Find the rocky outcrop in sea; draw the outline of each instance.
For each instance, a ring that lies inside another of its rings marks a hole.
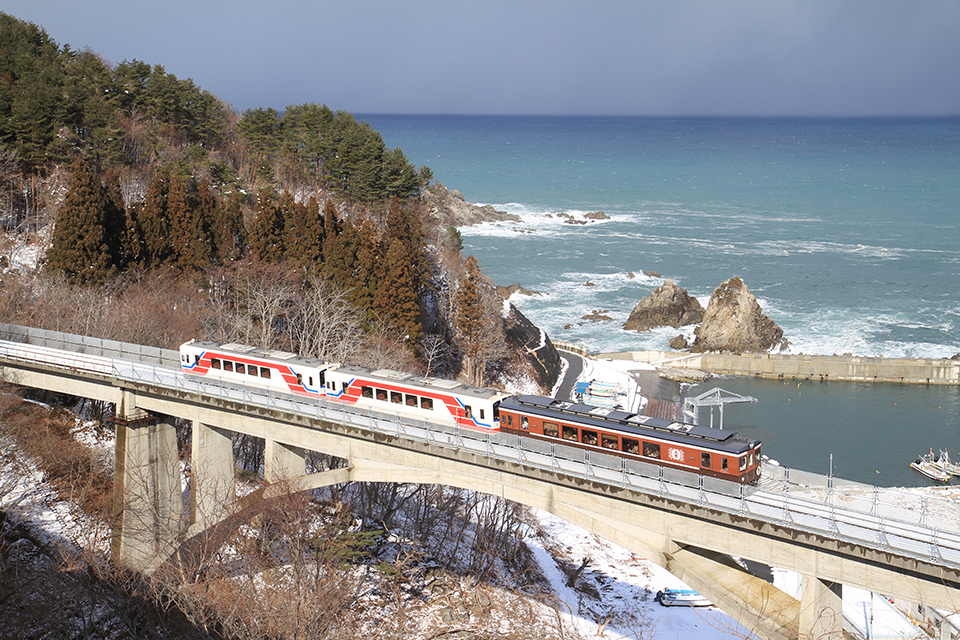
[[[635,306],[623,328],[627,330],[645,331],[653,328],[667,326],[678,327],[701,322],[704,316],[704,309],[697,299],[689,295],[685,289],[674,284],[672,280],[667,279],[662,286],[654,290],[651,296],[644,298]]]
[[[767,352],[776,347],[785,348],[787,342],[783,337],[783,330],[773,321],[764,314],[756,299],[741,278],[735,277],[724,282],[714,290],[700,326],[694,330],[695,340],[691,348],[691,352],[724,351],[736,353],[751,352]]]
[[[444,226],[469,226],[489,221],[501,221],[520,222],[521,218],[517,215],[497,210],[491,205],[477,205],[467,202],[459,191],[455,190],[450,191],[442,184],[438,182],[429,186],[421,195],[421,199],[429,211],[440,220]]]

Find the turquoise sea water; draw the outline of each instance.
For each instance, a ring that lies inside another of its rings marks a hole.
[[[389,147],[401,147],[411,162],[432,167],[436,179],[473,201],[522,215],[522,224],[485,224],[462,230],[465,248],[497,284],[519,283],[544,295],[512,301],[553,338],[582,343],[591,350],[663,348],[680,330],[669,329],[637,334],[620,328],[637,302],[670,277],[706,305],[713,288],[734,275],[742,277],[768,315],[783,328],[792,352],[880,356],[949,357],[960,352],[960,259],[960,119],[773,119],[433,116],[362,116],[381,133]],[[726,415],[764,433],[768,453],[788,465],[811,469],[850,433],[914,434],[904,441],[871,437],[871,454],[854,466],[837,451],[836,462],[852,478],[876,482],[883,468],[902,469],[920,452],[944,446],[960,459],[960,418],[955,389],[867,391],[862,385],[834,386],[820,401],[815,422],[780,404],[785,386],[760,384],[758,405],[734,409]],[[923,416],[889,412],[885,398],[904,393],[924,408]],[[602,209],[611,219],[582,226],[564,224],[558,213],[579,214]],[[613,321],[593,324],[580,318],[596,309]],[[907,470],[886,483],[907,483],[913,478]],[[642,276],[643,270],[656,270],[661,278]],[[720,381],[728,390],[744,381]],[[851,420],[864,425],[860,432],[849,425]]]

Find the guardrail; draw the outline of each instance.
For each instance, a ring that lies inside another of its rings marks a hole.
[[[923,495],[912,501],[899,492],[766,464],[759,488],[561,444],[504,433],[485,433],[404,418],[397,414],[346,406],[336,400],[282,394],[265,388],[228,384],[183,374],[179,370],[155,364],[67,351],[0,340],[0,360],[45,365],[69,370],[77,375],[87,372],[213,399],[227,400],[394,436],[410,443],[424,443],[456,451],[464,450],[531,468],[551,471],[750,518],[960,569],[960,537],[955,524],[960,521],[960,504]]]
[[[0,340],[29,344],[85,354],[151,363],[179,369],[179,351],[172,350],[67,333],[21,326],[0,322]]]

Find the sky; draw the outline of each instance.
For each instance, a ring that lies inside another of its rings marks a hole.
[[[485,0],[472,2],[461,0],[164,0],[2,0],[0,11],[43,27],[58,44],[96,52],[112,63],[136,59],[161,66],[180,78],[189,78],[238,110],[315,103],[360,114],[447,114],[721,116],[932,116],[960,114],[960,0]]]

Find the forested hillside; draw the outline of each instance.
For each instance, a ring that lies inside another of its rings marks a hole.
[[[387,149],[380,134],[348,113],[312,103],[239,112],[188,79],[180,79],[158,66],[135,60],[112,64],[89,51],[56,44],[41,27],[0,13],[0,216],[8,235],[41,245],[42,271],[3,284],[18,295],[8,295],[6,316],[74,330],[151,343],[164,336],[166,348],[192,336],[267,343],[261,346],[309,351],[315,357],[348,357],[358,364],[381,365],[382,361],[436,375],[461,376],[474,384],[490,384],[512,363],[532,377],[505,335],[501,301],[476,266],[462,262],[457,231],[425,210],[419,195],[433,180],[429,168],[411,166],[400,149]],[[316,341],[302,340],[307,330],[290,322],[305,299],[327,304],[332,295],[349,321],[341,328],[359,348],[337,353],[320,352]],[[157,313],[161,299],[122,304],[126,294],[154,291],[160,281],[192,282],[175,308],[190,315],[173,322],[170,310]],[[182,329],[176,336],[158,328],[135,336],[125,327],[155,324],[118,318],[147,307]],[[63,298],[94,306],[109,298],[113,307],[96,313],[64,307]],[[59,300],[40,300],[58,290]],[[212,317],[231,309],[230,319]]]

